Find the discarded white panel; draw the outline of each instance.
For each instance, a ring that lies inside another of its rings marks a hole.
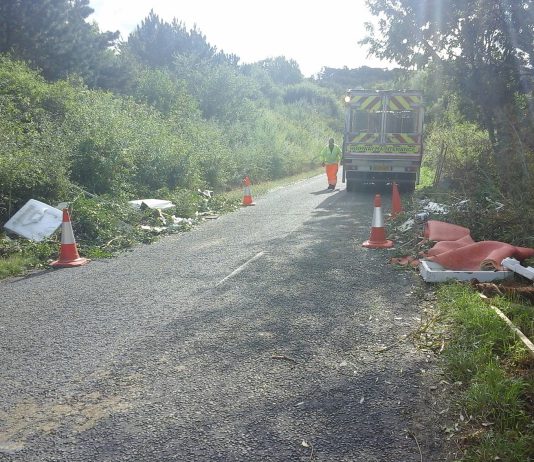
[[[530,267],[525,267],[520,264],[520,262],[513,258],[505,258],[501,264],[506,268],[518,274],[531,280],[534,280],[534,268],[529,266]]]
[[[497,280],[501,280],[509,278],[513,276],[513,272],[508,270],[498,271],[471,271],[449,270],[446,269],[437,263],[430,261],[421,261],[419,268],[422,278],[427,282],[445,282],[449,280],[468,281],[472,279],[476,279],[481,282],[487,282]]]
[[[137,208],[141,208],[143,204],[149,208],[154,209],[158,209],[163,210],[174,207],[176,206],[172,202],[167,200],[149,199],[143,199],[141,200],[133,200],[128,202],[132,205]]]
[[[30,199],[4,226],[4,228],[30,240],[37,241],[41,241],[53,234],[61,224],[63,215],[62,211],[34,199]]]

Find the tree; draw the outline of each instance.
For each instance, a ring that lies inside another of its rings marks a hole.
[[[16,58],[26,60],[33,66],[41,69],[45,77],[52,80],[62,78],[74,72],[89,78],[99,66],[100,57],[118,38],[119,32],[107,32],[101,33],[96,25],[87,23],[86,19],[93,11],[89,6],[89,0],[0,0],[0,52],[12,54]]]
[[[188,31],[183,23],[176,18],[170,23],[163,21],[152,9],[149,14],[128,38],[122,49],[136,57],[142,63],[154,68],[172,68],[177,56],[193,57],[198,60],[222,64],[223,63],[237,65],[239,58],[235,55],[218,52],[216,47],[208,43],[204,34],[195,26]]]
[[[323,67],[316,80],[320,85],[334,88],[338,91],[343,92],[350,88],[362,88],[366,89],[385,88],[390,88],[395,80],[405,76],[409,72],[399,69],[390,70],[378,68],[372,68],[365,66],[353,69],[346,68],[340,69],[327,67]]]
[[[298,63],[292,59],[288,60],[283,56],[277,56],[279,57],[266,59],[258,62],[261,67],[265,69],[275,83],[283,85],[295,84],[300,82],[303,80],[303,76],[300,70]]]
[[[152,9],[149,14],[135,30],[130,34],[126,43],[123,48],[136,57],[143,63],[154,68],[171,66],[175,55],[185,50],[188,37],[187,31],[184,24],[175,19],[170,23],[164,22]]]
[[[478,121],[488,131],[496,163],[503,172],[505,164],[514,155],[523,156],[522,141],[518,136],[516,107],[514,103],[515,95],[527,92],[522,74],[534,65],[534,0],[367,0],[367,4],[372,13],[379,17],[378,30],[367,24],[369,36],[362,41],[374,55],[395,61],[407,68],[423,68],[432,63],[450,80],[461,99],[460,108],[469,119]],[[532,113],[528,121],[532,128]]]

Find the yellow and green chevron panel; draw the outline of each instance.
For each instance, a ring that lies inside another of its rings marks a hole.
[[[421,105],[421,96],[415,95],[407,96],[409,95],[399,95],[395,96],[390,96],[388,103],[388,109],[395,111],[412,110],[413,108]]]
[[[374,112],[382,110],[383,104],[381,96],[375,96],[377,95],[370,96],[366,96],[356,95],[351,100],[351,104],[355,105],[359,110],[369,112]]]
[[[377,133],[360,133],[349,140],[349,142],[354,143],[370,143],[377,142],[379,139],[379,134]]]
[[[387,134],[386,137],[387,142],[391,144],[419,144],[420,140],[418,135],[399,133],[393,134]]]

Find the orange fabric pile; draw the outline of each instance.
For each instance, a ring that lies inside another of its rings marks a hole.
[[[428,251],[425,259],[436,262],[447,269],[472,271],[483,270],[503,270],[501,263],[504,258],[510,257],[521,261],[534,255],[534,249],[514,246],[506,243],[495,241],[486,241],[476,242],[470,237],[470,229],[463,227],[435,220],[430,220],[425,224],[424,237],[429,240],[438,242]]]

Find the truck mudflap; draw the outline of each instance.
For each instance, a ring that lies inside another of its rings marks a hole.
[[[346,172],[346,177],[347,191],[354,191],[362,189],[366,186],[375,185],[373,186],[382,187],[392,184],[393,182],[397,183],[400,189],[406,192],[414,190],[418,179],[417,177],[417,173],[389,172],[366,172],[350,171],[350,170]]]

